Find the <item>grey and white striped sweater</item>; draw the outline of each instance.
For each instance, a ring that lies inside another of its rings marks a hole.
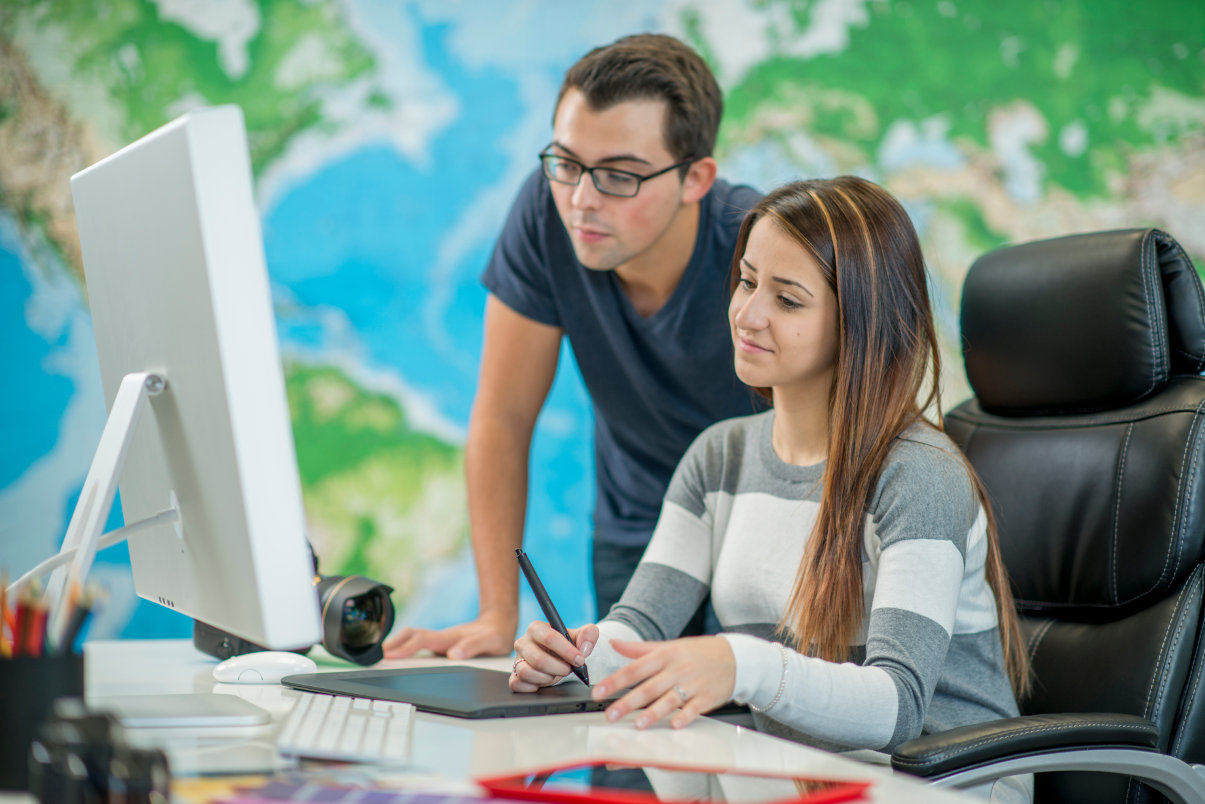
[[[865,748],[882,751],[921,734],[1018,714],[1017,705],[1005,673],[994,596],[984,574],[987,545],[984,514],[954,444],[937,429],[921,423],[898,438],[884,466],[866,516],[863,547],[864,621],[846,664],[828,662],[787,649],[784,691],[757,724],[764,730],[827,748]],[[781,462],[771,446],[773,411],[720,422],[702,433],[684,456],[672,480],[651,542],[621,600],[600,624],[601,638],[589,661],[590,673],[599,679],[627,661],[609,647],[609,639],[661,640],[676,637],[707,593],[736,658],[735,700],[766,708],[774,700],[783,681],[783,653],[773,642],[821,497],[824,465],[801,467]]]

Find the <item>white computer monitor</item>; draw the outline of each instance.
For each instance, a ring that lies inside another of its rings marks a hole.
[[[178,510],[178,521],[149,527],[128,538],[137,595],[262,646],[283,649],[306,647],[321,641],[320,620],[311,556],[305,536],[302,498],[242,113],[236,105],[192,111],[73,176],[71,183],[103,385],[111,417],[124,378],[149,372],[166,383],[130,429],[120,475],[120,500],[126,524],[144,522],[170,508]]]

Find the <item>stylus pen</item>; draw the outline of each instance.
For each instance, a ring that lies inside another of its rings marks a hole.
[[[559,633],[571,642],[575,644],[547,593],[534,568],[524,551],[520,548],[516,548],[515,552],[520,566],[540,606],[552,627]],[[571,668],[573,673],[588,687],[590,683],[585,664],[579,667],[575,666]]]

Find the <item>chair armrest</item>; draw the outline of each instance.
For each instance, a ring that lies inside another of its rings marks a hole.
[[[932,778],[955,771],[1007,758],[1074,748],[1122,747],[1127,748],[1158,749],[1158,731],[1151,721],[1137,716],[1099,713],[1067,713],[1025,716],[986,722],[921,737],[902,743],[893,752],[891,763],[896,770],[925,778]]]

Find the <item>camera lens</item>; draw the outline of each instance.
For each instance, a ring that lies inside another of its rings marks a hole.
[[[382,642],[393,626],[394,610],[389,594],[393,591],[391,587],[361,576],[320,576],[317,581],[323,628],[322,644],[330,654],[364,665],[375,663],[383,658]]]
[[[386,607],[389,603],[388,598],[381,589],[375,589],[365,594],[350,598],[344,601],[342,619],[341,642],[350,649],[359,649],[370,646],[381,641],[384,636],[384,625],[386,618]]]

